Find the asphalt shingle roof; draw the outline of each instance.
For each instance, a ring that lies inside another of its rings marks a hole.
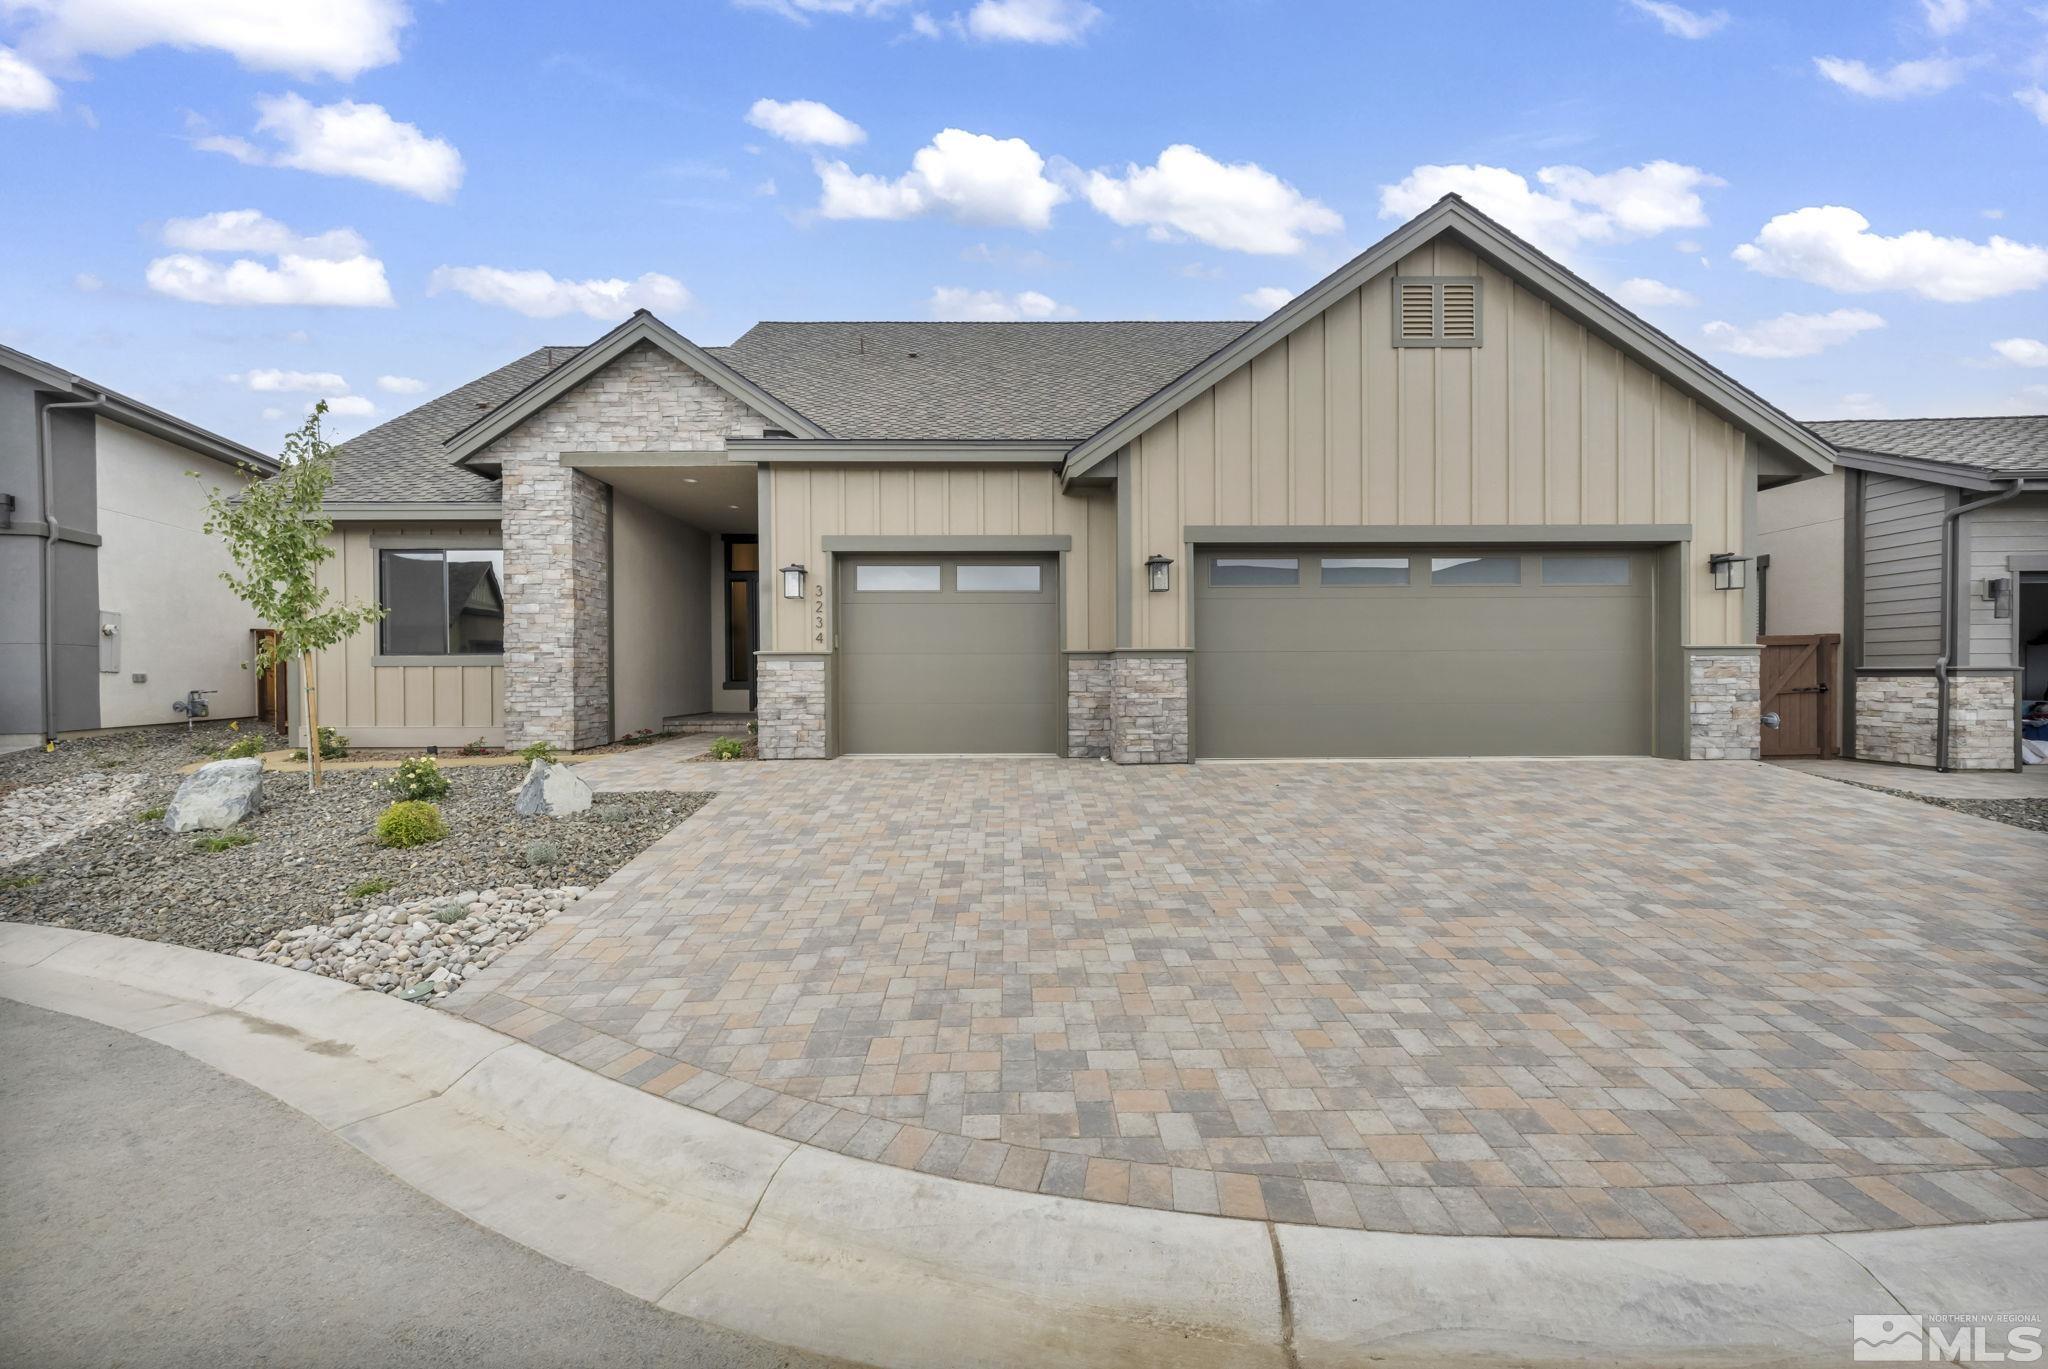
[[[1818,421],[1805,425],[1839,448],[1965,466],[2002,475],[2048,471],[2048,415],[1997,417]]]
[[[443,441],[493,407],[584,350],[580,347],[544,347],[337,446],[336,478],[326,497],[333,502],[368,501],[495,503],[500,499],[498,479],[452,463]]]
[[[763,322],[715,355],[840,439],[1044,440],[1075,441],[1085,438],[1253,326],[1250,322],[1169,321],[978,323],[920,322]]]

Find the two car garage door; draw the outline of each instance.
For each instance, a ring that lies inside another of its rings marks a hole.
[[[1308,757],[1641,754],[1651,748],[1651,566],[1648,556],[1623,551],[1291,549],[1201,551],[1196,558],[1194,651],[1191,685],[1196,749],[1204,757]]]

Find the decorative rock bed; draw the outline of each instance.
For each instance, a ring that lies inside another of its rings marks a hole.
[[[426,898],[344,914],[325,924],[309,925],[278,934],[263,945],[239,948],[237,956],[330,977],[411,1000],[429,999],[452,991],[469,975],[486,966],[587,892],[583,887],[538,888],[522,885],[461,892],[446,897]]]
[[[133,810],[136,795],[145,783],[144,776],[88,771],[65,779],[25,785],[0,794],[0,867],[28,859]]]

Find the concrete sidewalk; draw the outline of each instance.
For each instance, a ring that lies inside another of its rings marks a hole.
[[[432,1198],[487,1228],[619,1290],[714,1325],[860,1363],[895,1366],[1174,1366],[1527,1365],[1836,1365],[1848,1360],[1851,1315],[2048,1310],[2048,1223],[2026,1222],[1847,1235],[1711,1240],[1573,1240],[1397,1235],[1152,1211],[996,1188],[869,1163],[746,1129],[603,1078],[471,1023],[286,970],[173,947],[34,926],[0,924],[0,997],[91,1019],[176,1049],[274,1096]],[[229,1135],[204,1140],[216,1164],[250,1168]],[[311,1291],[356,1277],[354,1256],[303,1281]]]
[[[430,1201],[302,1115],[172,1048],[67,1015],[0,1001],[0,1147],[8,1157],[0,1172],[0,1362],[11,1365],[296,1366],[627,1366],[689,1365],[730,1369],[821,1369],[831,1363],[667,1313],[553,1262]]]

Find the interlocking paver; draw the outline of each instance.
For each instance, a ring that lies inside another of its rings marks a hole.
[[[2038,835],[1765,766],[1618,761],[1129,768],[1073,762],[935,760],[679,766],[658,747],[584,764],[598,789],[713,786],[721,797],[448,1001],[456,1011],[638,1087],[794,1140],[947,1177],[1108,1202],[1367,1229],[1608,1237],[1838,1231],[2048,1215],[2048,842]]]

